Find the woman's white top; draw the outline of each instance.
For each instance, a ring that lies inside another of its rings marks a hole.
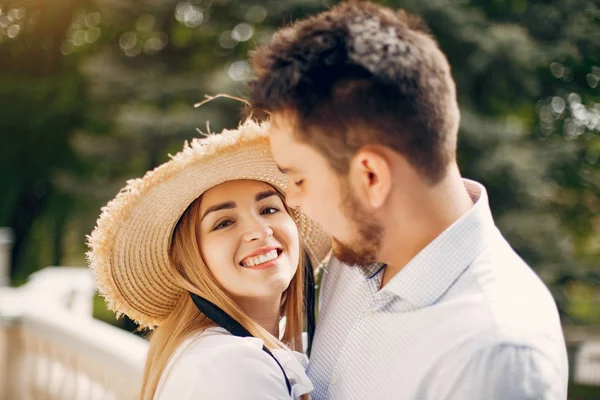
[[[261,339],[250,337],[235,337],[221,327],[207,328],[201,333],[187,339],[176,349],[161,377],[154,400],[195,400],[200,399],[223,400],[235,399],[239,400],[250,399],[297,399],[303,394],[310,393],[314,387],[305,372],[308,365],[308,358],[302,353],[280,349],[271,350],[273,354],[286,372],[292,388],[292,397],[288,393],[283,373],[275,361],[262,349],[263,343]]]

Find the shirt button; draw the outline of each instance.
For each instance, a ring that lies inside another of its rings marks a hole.
[[[337,385],[339,381],[338,377],[339,376],[335,375],[332,377],[331,384],[333,385]]]

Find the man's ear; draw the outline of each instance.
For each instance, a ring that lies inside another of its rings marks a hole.
[[[386,156],[384,152],[372,147],[365,147],[359,149],[351,161],[350,170],[350,179],[357,193],[361,198],[361,202],[374,209],[380,208],[384,205],[390,194],[392,185],[392,174],[390,161]]]

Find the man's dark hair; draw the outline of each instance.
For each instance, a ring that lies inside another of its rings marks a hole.
[[[456,144],[459,116],[454,83],[447,60],[421,20],[403,11],[395,11],[374,3],[351,1],[335,6],[329,10],[279,30],[269,43],[252,52],[250,60],[256,78],[250,85],[252,107],[272,113],[283,113],[294,118],[295,132],[299,140],[310,144],[328,158],[334,170],[341,174],[346,173],[352,157],[361,146],[368,144],[380,144],[393,149],[401,154],[425,177],[433,183],[443,178],[448,164],[455,159]]]

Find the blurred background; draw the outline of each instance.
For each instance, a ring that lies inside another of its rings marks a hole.
[[[240,117],[241,103],[226,99],[215,100],[196,110],[192,105],[206,96],[221,93],[244,97],[250,70],[246,60],[249,49],[268,40],[278,27],[323,10],[336,2],[319,0],[188,0],[0,0],[0,228],[0,246],[9,252],[4,282],[18,288],[28,281],[31,274],[47,266],[85,267],[85,236],[91,232],[101,209],[131,177],[139,177],[181,149],[184,141],[198,136],[196,129],[216,131],[237,126]],[[410,0],[378,2],[406,9],[423,17],[449,59],[457,86],[462,115],[458,161],[465,176],[485,183],[496,222],[511,244],[551,288],[559,308],[573,359],[581,356],[582,343],[600,343],[600,3],[596,0]],[[571,399],[600,398],[600,348],[587,360],[596,366],[597,379],[572,383]],[[124,329],[134,331],[135,325],[106,311],[102,298],[93,298],[93,317]]]

